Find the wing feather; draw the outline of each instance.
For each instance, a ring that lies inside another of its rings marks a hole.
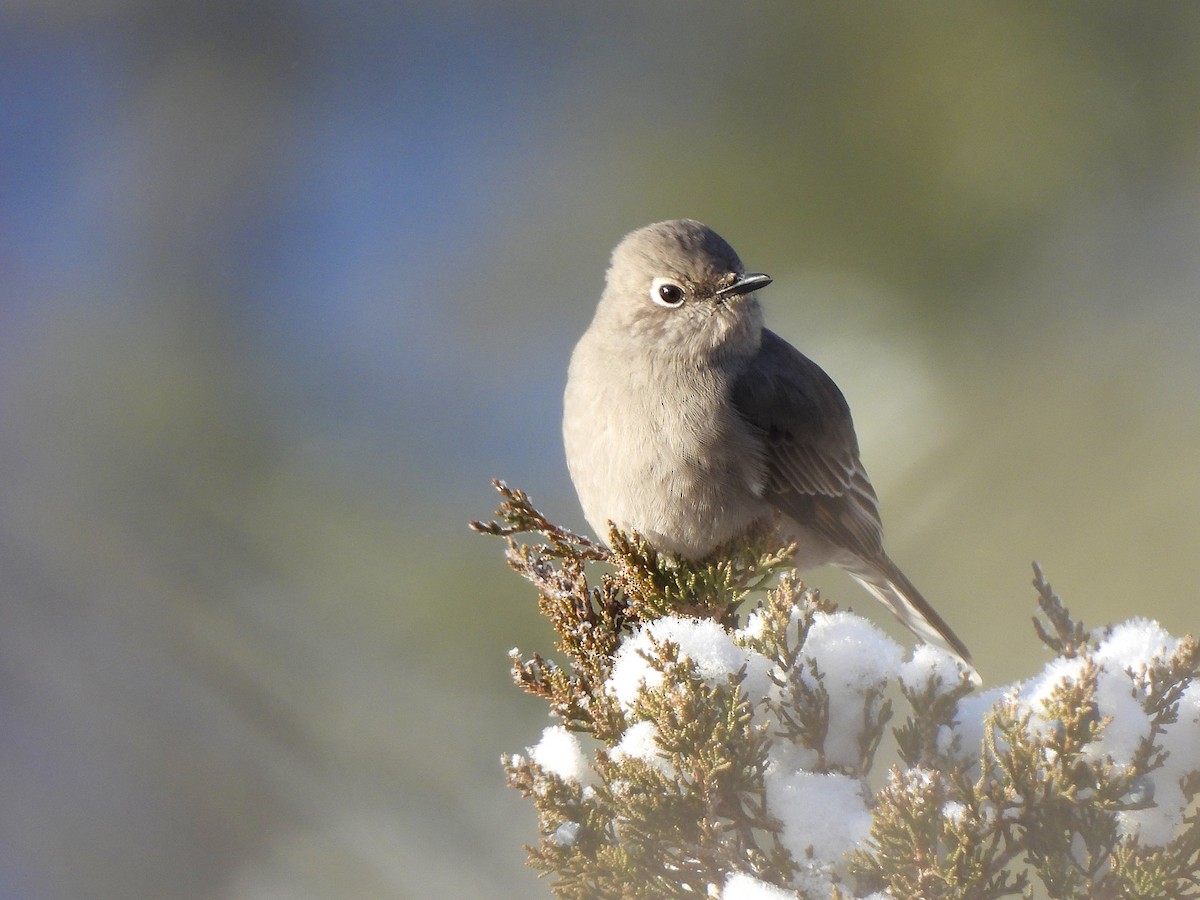
[[[877,497],[861,461],[848,405],[837,386],[821,368],[770,331],[764,330],[761,350],[733,386],[732,399],[742,417],[763,436],[767,476],[764,498],[774,507],[851,557],[835,560],[896,614],[915,634],[958,655],[977,682],[966,647],[884,552]]]
[[[882,530],[875,493],[861,463],[849,407],[833,380],[817,365],[771,331],[764,329],[761,349],[734,385],[733,401],[743,418],[763,435],[766,448],[767,477],[765,499],[782,513],[811,528],[835,546],[867,561],[882,556]]]

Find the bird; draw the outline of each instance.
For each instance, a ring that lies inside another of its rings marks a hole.
[[[845,570],[919,638],[954,654],[978,683],[967,647],[885,552],[877,496],[863,464],[848,402],[827,372],[766,326],[756,292],[773,282],[769,275],[747,271],[731,245],[708,226],[689,218],[650,224],[627,234],[614,249],[594,317],[571,354],[563,403],[563,438],[569,472],[588,523],[603,538],[611,526],[639,533],[657,549],[695,562],[764,520],[780,519],[783,535],[797,546],[793,563],[800,572],[830,564]]]

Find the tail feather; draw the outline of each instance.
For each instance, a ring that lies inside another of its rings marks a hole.
[[[973,665],[969,650],[903,573],[889,560],[884,559],[864,570],[848,572],[865,588],[882,602],[915,635],[923,641],[946,650],[958,657],[970,674],[972,680],[977,686],[982,681]]]

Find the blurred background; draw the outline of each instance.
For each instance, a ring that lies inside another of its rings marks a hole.
[[[147,0],[8,0],[0,19],[0,898],[516,898],[549,896],[523,864],[522,843],[535,839],[532,808],[503,786],[498,756],[536,742],[546,714],[508,682],[508,648],[551,649],[531,591],[503,566],[501,542],[472,535],[465,523],[494,509],[493,475],[526,489],[552,519],[586,528],[567,477],[558,430],[566,362],[600,292],[609,250],[628,229],[683,215],[706,220],[775,283],[762,295],[770,325],[823,364],[848,394],[896,558],[963,637],[992,685],[1034,673],[1045,657],[1031,633],[1030,561],[1037,558],[1072,609],[1090,625],[1150,615],[1177,634],[1196,629],[1200,551],[1200,5],[1135,3],[548,3]],[[834,572],[809,579],[905,638],[863,592]]]

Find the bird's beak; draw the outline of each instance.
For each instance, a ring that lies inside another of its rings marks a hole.
[[[719,298],[727,298],[746,294],[769,285],[773,279],[768,275],[761,273],[746,273],[738,275],[731,284],[717,291],[715,296]]]

